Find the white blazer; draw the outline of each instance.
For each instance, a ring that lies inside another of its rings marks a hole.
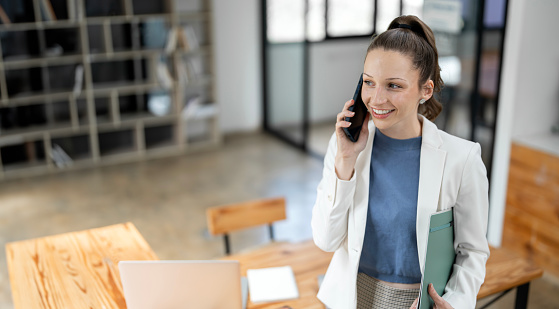
[[[481,149],[479,144],[464,140],[439,130],[434,123],[419,115],[422,126],[422,138],[416,228],[419,263],[423,272],[430,214],[454,207],[455,221],[455,240],[454,245],[457,255],[450,280],[447,284],[443,296],[455,309],[475,307],[477,295],[485,277],[485,265],[489,255],[489,249],[486,237],[488,214],[488,183],[485,167],[481,159]],[[335,252],[318,294],[318,298],[331,309],[356,308],[356,280],[365,231],[369,196],[370,164],[375,127],[373,121],[369,121],[369,136],[366,147],[359,155],[355,165],[355,173],[349,181],[339,180],[335,172],[334,164],[337,148],[336,134],[332,136],[324,162],[323,177],[317,188],[317,199],[313,208],[312,223],[313,238],[316,245],[324,251]]]

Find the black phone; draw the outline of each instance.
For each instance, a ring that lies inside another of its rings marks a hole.
[[[351,126],[347,128],[343,128],[346,135],[352,142],[357,142],[360,133],[365,119],[368,112],[367,108],[362,99],[361,94],[362,87],[363,81],[363,75],[361,75],[356,89],[353,97],[354,105],[350,106],[348,110],[355,112],[354,117],[346,117],[345,121],[351,122]]]

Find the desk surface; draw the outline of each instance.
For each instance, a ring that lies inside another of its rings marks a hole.
[[[100,228],[11,243],[6,245],[7,258],[14,305],[15,309],[49,308],[126,308],[118,268],[118,262],[122,260],[153,260],[158,258],[132,223],[126,223]]]
[[[299,299],[291,301],[261,304],[256,305],[249,301],[246,309],[267,308],[277,309],[285,305],[289,306],[295,309],[304,308],[312,309],[317,308],[324,309],[323,305],[316,297],[318,290],[318,276],[325,273],[333,254],[324,252],[316,247],[312,241],[299,243],[274,243],[259,249],[245,253],[232,255],[223,259],[230,260],[238,260],[240,263],[242,276],[246,276],[247,269],[261,268],[283,266],[287,265],[291,266],[295,275],[299,292]]]
[[[326,253],[317,248],[311,240],[303,243],[278,243],[250,252],[230,256],[224,259],[239,260],[241,265],[241,275],[246,276],[246,269],[283,266],[288,265],[292,267],[295,274],[301,298],[293,301],[256,305],[249,302],[248,309],[261,308],[277,309],[285,305],[295,308],[324,308],[316,296],[318,289],[317,275],[325,274],[333,253]],[[516,287],[542,276],[543,272],[540,268],[515,255],[510,253],[503,249],[491,248],[491,255],[487,263],[487,270],[485,282],[478,293],[478,299]]]
[[[11,243],[6,245],[7,258],[14,304],[14,308],[126,308],[117,263],[122,260],[157,260],[158,258],[132,223],[125,223],[101,228]],[[322,252],[311,241],[299,243],[274,243],[262,248],[245,253],[236,254],[222,259],[240,261],[242,275],[246,275],[246,269],[272,267],[290,265],[295,273],[300,295],[299,300],[255,305],[249,302],[248,309],[263,308],[277,309],[284,305],[297,309],[302,308],[324,308],[316,297],[318,290],[318,275],[325,273],[333,253]],[[541,269],[519,257],[501,249],[492,249],[487,265],[486,279],[477,297],[482,298],[524,284],[543,275]]]

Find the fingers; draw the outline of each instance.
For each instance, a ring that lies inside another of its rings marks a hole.
[[[418,302],[419,298],[416,298],[412,304],[410,308],[411,309],[417,309]]]
[[[354,104],[354,100],[353,99],[346,101],[346,103],[344,105],[344,110],[346,110],[351,106]]]
[[[345,110],[343,111],[337,115],[337,121],[345,121],[345,118],[348,117],[353,117],[355,114],[356,113],[348,110]]]
[[[336,129],[343,128],[347,128],[351,126],[351,122],[345,121],[338,121],[336,124]]]
[[[346,128],[350,126],[351,126],[351,122],[345,120],[347,116],[348,117],[353,117],[355,114],[355,112],[349,111],[348,108],[354,104],[353,100],[348,100],[344,105],[342,112],[340,112],[337,116],[336,128]]]
[[[434,308],[451,308],[445,300],[440,296],[439,296],[434,287],[432,283],[430,283],[428,287],[428,291],[435,304],[434,303]]]
[[[346,117],[352,117],[355,113],[351,111],[349,111],[349,107],[350,107],[354,104],[353,100],[348,100],[344,105],[342,112],[340,112],[337,116],[337,121],[342,120]]]

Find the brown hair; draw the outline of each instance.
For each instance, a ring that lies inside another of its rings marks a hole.
[[[435,42],[434,34],[430,28],[416,16],[408,15],[395,18],[390,24],[387,30],[379,35],[374,37],[367,50],[367,54],[372,50],[379,48],[386,50],[395,51],[399,52],[410,57],[414,66],[419,72],[419,85],[420,89],[430,78],[434,82],[433,96],[423,104],[419,105],[418,112],[423,115],[428,119],[432,121],[437,117],[442,110],[442,104],[435,98],[434,94],[440,92],[444,84],[440,76],[440,68],[438,62],[438,54]]]

